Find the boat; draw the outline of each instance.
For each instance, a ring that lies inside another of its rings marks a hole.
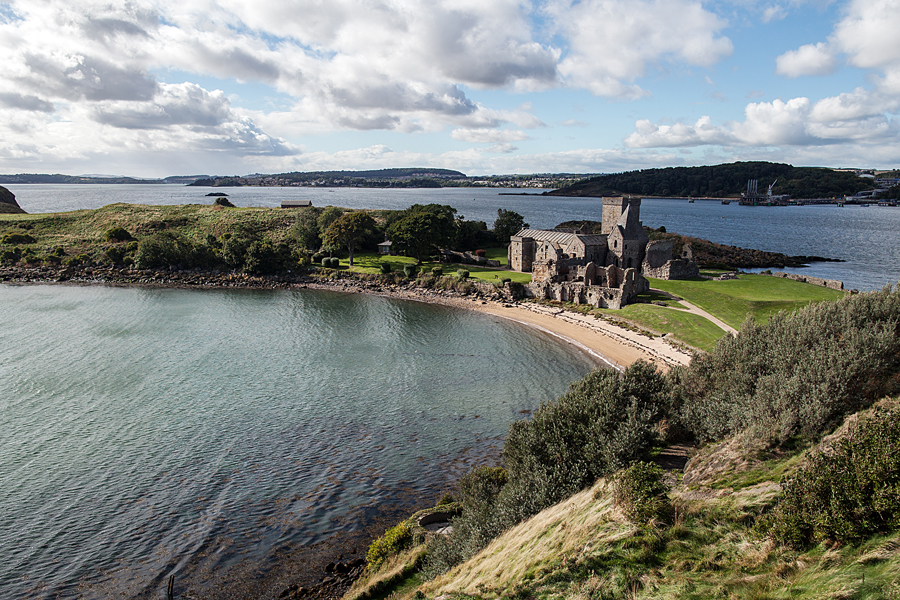
[[[694,203],[695,202],[694,198],[689,198],[688,202],[690,203]]]
[[[721,204],[724,205],[728,205],[730,204],[730,200],[727,200],[723,199],[722,201],[721,199]]]

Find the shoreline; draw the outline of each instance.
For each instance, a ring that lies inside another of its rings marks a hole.
[[[651,338],[600,319],[530,302],[517,302],[502,298],[499,292],[491,294],[476,291],[467,295],[453,290],[446,291],[418,287],[410,283],[385,283],[381,281],[352,278],[319,278],[306,275],[291,275],[279,277],[255,277],[237,273],[154,270],[142,271],[109,267],[0,267],[0,285],[57,285],[122,287],[155,289],[250,290],[299,290],[306,289],[344,293],[364,293],[394,299],[442,305],[510,320],[574,346],[592,358],[596,364],[620,370],[640,359],[648,360],[664,370],[675,364],[688,364],[692,355],[660,338]],[[256,565],[234,567],[230,574],[236,576],[238,587],[296,600],[308,598],[339,598],[360,572],[367,544],[413,506],[419,506],[418,498],[401,497],[390,503],[362,530],[350,533],[338,532],[314,546],[295,549],[290,553],[296,564],[307,565],[301,572],[290,569],[273,571],[272,577],[259,580],[247,576]]]
[[[468,294],[453,291],[418,287],[413,283],[391,283],[340,276],[334,279],[294,274],[283,276],[254,276],[232,272],[183,271],[122,269],[113,267],[43,267],[0,267],[0,283],[16,285],[103,285],[119,287],[190,289],[312,289],[349,293],[365,293],[389,298],[443,305],[482,313],[509,320],[553,336],[580,349],[598,363],[620,370],[641,359],[651,362],[664,371],[673,366],[688,364],[693,356],[690,350],[671,344],[662,337],[652,337],[598,318],[531,302],[520,302],[504,298],[500,293],[488,294],[478,291]]]

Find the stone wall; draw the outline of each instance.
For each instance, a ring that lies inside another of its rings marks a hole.
[[[699,276],[699,267],[694,261],[683,259],[673,259],[656,268],[650,267],[645,260],[642,271],[645,276],[658,279],[671,280],[687,279]]]
[[[578,304],[587,304],[599,308],[619,309],[628,304],[635,295],[649,290],[649,282],[635,269],[623,270],[613,266],[597,269],[602,272],[601,277],[606,276],[614,280],[618,280],[619,285],[612,287],[581,282],[569,281],[554,283],[547,281],[535,281],[524,286],[525,296],[545,300],[553,300]]]
[[[643,269],[658,269],[674,258],[673,252],[674,240],[671,239],[667,240],[661,240],[651,241],[647,244],[643,264]]]
[[[836,290],[844,290],[843,282],[838,280],[831,280],[809,276],[782,272],[776,272],[771,275],[777,277],[786,278],[800,282],[804,282],[825,287]]]

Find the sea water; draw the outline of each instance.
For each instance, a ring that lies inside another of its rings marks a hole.
[[[507,427],[596,367],[591,357],[537,330],[482,313],[368,295],[313,291],[213,291],[36,285],[2,286],[0,297],[0,598],[159,597],[169,575],[175,575],[184,597],[255,597],[278,592],[303,570],[291,554],[340,532],[359,530],[382,508],[403,497],[411,509],[433,504],[461,472],[476,464],[495,463]]]
[[[822,205],[790,207],[763,207],[741,206],[736,202],[724,206],[717,201],[662,199],[643,199],[640,217],[645,225],[724,244],[791,255],[817,256],[838,259],[845,262],[816,262],[805,268],[789,268],[783,270],[843,281],[847,289],[874,290],[900,282],[900,208]],[[338,188],[261,188],[257,187],[215,188],[157,184],[113,185],[8,185],[24,210],[34,213],[96,208],[116,202],[158,204],[213,203],[206,195],[211,190],[227,193],[234,205],[278,207],[283,199],[308,199],[316,206],[330,205],[361,209],[403,209],[415,203],[452,205],[466,220],[483,221],[491,228],[500,208],[519,212],[533,228],[551,228],[562,222],[574,220],[601,220],[602,200],[598,198],[541,197],[540,190],[510,195],[508,190],[485,188],[404,189]]]

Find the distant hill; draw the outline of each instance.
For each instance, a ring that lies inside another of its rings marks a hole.
[[[327,171],[295,172],[276,174],[256,174],[245,176],[219,177],[200,179],[190,184],[194,186],[233,187],[243,186],[292,185],[356,186],[373,187],[441,187],[443,182],[463,180],[468,177],[460,172],[446,169],[426,168],[395,168],[390,169],[355,171]]]
[[[58,174],[18,174],[14,175],[0,175],[0,184],[148,184],[165,183],[165,181],[156,179],[140,179],[129,177],[108,177],[74,176]]]
[[[172,176],[161,179],[144,179],[129,177],[125,177],[90,175],[81,175],[77,176],[58,174],[17,174],[13,175],[0,175],[0,184],[136,184],[189,184],[199,179],[208,178],[208,175],[181,176]]]
[[[669,197],[737,197],[746,190],[748,179],[758,179],[758,189],[764,192],[768,186],[777,180],[772,193],[788,194],[793,198],[829,198],[852,194],[871,187],[872,182],[849,172],[838,172],[828,168],[808,167],[794,167],[788,164],[761,162],[738,162],[713,166],[691,167],[675,167],[634,171],[593,177],[545,194],[555,196],[589,196],[594,197],[630,194],[644,196]]]

